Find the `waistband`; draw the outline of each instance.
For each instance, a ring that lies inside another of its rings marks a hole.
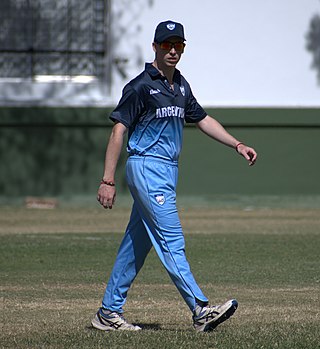
[[[173,166],[178,166],[178,161],[174,160],[171,160],[158,157],[150,155],[138,155],[134,154],[136,155],[129,155],[128,160],[138,161],[156,162],[161,163],[167,164]]]

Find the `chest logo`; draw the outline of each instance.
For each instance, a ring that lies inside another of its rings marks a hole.
[[[150,95],[161,93],[162,92],[158,89],[151,89],[150,91]]]
[[[180,90],[183,96],[185,96],[185,90],[184,86],[180,86]]]

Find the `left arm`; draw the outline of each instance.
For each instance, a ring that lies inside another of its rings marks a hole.
[[[222,125],[218,121],[211,117],[207,115],[206,117],[196,124],[199,129],[204,133],[210,137],[223,144],[233,148],[248,161],[250,166],[254,165],[257,157],[257,154],[253,148],[247,146],[239,141],[226,131]]]

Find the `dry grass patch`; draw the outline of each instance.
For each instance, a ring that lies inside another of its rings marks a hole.
[[[12,333],[34,331],[40,326],[49,326],[53,329],[60,326],[68,327],[72,326],[84,327],[90,324],[90,319],[100,305],[101,295],[104,290],[104,285],[85,285],[43,286],[39,285],[35,288],[31,287],[23,290],[16,286],[3,288],[4,297],[2,310],[6,320],[3,327],[4,331],[8,336]],[[235,324],[243,326],[247,324],[270,324],[275,322],[298,323],[310,323],[315,322],[320,324],[320,310],[318,302],[320,287],[298,288],[253,288],[216,286],[209,284],[202,286],[213,303],[220,303],[233,296],[239,300],[239,308],[232,320]],[[190,312],[173,285],[169,284],[155,285],[137,283],[133,286],[129,293],[128,301],[125,308],[126,314],[130,320],[148,328],[157,327],[166,330],[178,329],[183,330],[190,330],[192,322]],[[34,292],[34,298],[24,297],[23,294],[29,294]],[[45,296],[50,289],[50,297]]]
[[[181,222],[186,233],[242,233],[255,233],[260,232],[264,234],[271,233],[290,233],[295,234],[313,232],[319,232],[320,220],[320,209],[230,209],[212,208],[208,209],[184,208],[180,210]],[[0,234],[17,233],[68,233],[107,232],[124,232],[131,210],[127,208],[116,208],[110,211],[99,208],[93,209],[75,208],[47,210],[43,210],[20,208],[4,208],[0,209]]]
[[[112,267],[118,246],[130,212],[128,209],[117,208],[111,211],[100,209],[65,209],[45,210],[1,208],[0,214],[1,304],[2,325],[0,339],[2,348],[88,349],[105,348],[191,349],[198,348],[231,349],[260,349],[264,348],[291,349],[314,349],[319,347],[320,312],[319,307],[320,281],[319,277],[320,223],[319,209],[224,209],[220,208],[182,209],[180,215],[186,234],[187,254],[193,271],[202,288],[213,304],[220,303],[230,298],[238,298],[239,309],[231,320],[220,326],[213,333],[198,335],[192,328],[191,313],[168,277],[154,252],[150,253],[144,266],[130,291],[125,309],[127,318],[132,322],[140,324],[145,330],[138,333],[105,333],[91,329],[90,321],[100,304],[107,279]]]

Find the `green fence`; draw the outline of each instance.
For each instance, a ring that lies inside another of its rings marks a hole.
[[[320,195],[320,183],[319,179],[320,167],[319,155],[320,141],[320,109],[258,109],[239,108],[231,109],[207,109],[208,113],[222,122],[227,129],[239,139],[255,147],[259,154],[259,159],[254,167],[249,167],[246,163],[235,151],[209,139],[193,126],[187,126],[185,130],[184,146],[180,161],[179,193],[187,195],[242,194],[269,194],[274,195],[289,194]],[[52,196],[95,195],[98,183],[102,175],[105,147],[112,126],[107,117],[110,111],[102,108],[1,108],[0,113],[0,152],[1,156],[0,185],[0,194],[2,198],[33,196]],[[118,193],[127,193],[124,175],[124,167],[126,156],[125,150],[121,157],[117,173]]]

